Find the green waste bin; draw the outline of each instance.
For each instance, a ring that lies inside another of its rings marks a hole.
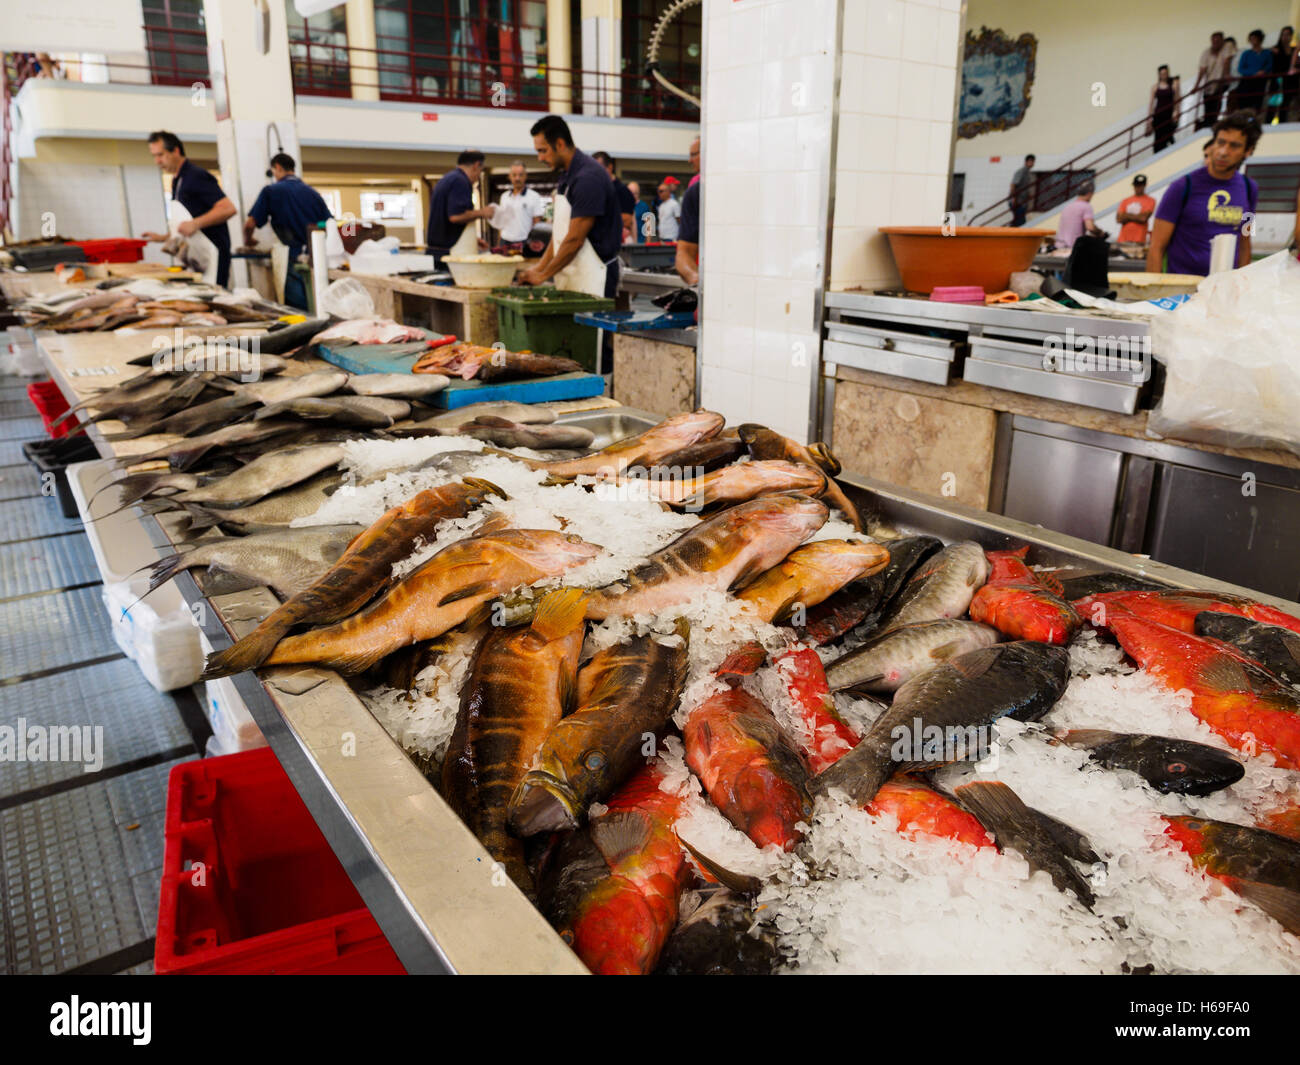
[[[534,287],[509,287],[492,290],[489,299],[498,306],[499,340],[511,351],[529,350],[537,353],[574,359],[588,372],[599,372],[600,330],[575,323],[574,313],[615,308],[614,300],[575,292],[559,290],[552,286]]]

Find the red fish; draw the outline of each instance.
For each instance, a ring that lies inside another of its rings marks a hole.
[[[1191,712],[1236,748],[1252,756],[1260,750],[1271,752],[1279,766],[1300,770],[1300,692],[1284,684],[1244,656],[1218,641],[1191,635],[1112,605],[1105,613],[1105,623],[1127,653],[1171,690],[1188,689],[1192,695]]]
[[[1257,818],[1257,823],[1260,828],[1300,842],[1300,804],[1294,801],[1263,812]]]
[[[1094,594],[1075,601],[1074,605],[1085,618],[1099,626],[1106,626],[1106,616],[1114,607],[1189,634],[1195,634],[1195,618],[1198,612],[1209,611],[1238,615],[1261,623],[1279,626],[1300,634],[1300,619],[1275,608],[1241,596],[1208,591],[1171,590],[1167,591],[1123,591]]]
[[[1045,585],[1023,562],[1029,549],[1027,545],[1015,551],[985,552],[992,568],[988,581],[976,592],[969,609],[972,620],[993,626],[1013,640],[1029,640],[1062,645],[1068,643],[1081,626],[1081,619],[1073,607]]]
[[[681,811],[682,799],[676,794],[660,790],[663,773],[654,763],[636,772],[610,800],[607,812],[591,820],[584,828],[564,836],[540,883],[542,907],[562,937],[592,972],[601,975],[643,975],[652,972],[677,921],[681,894],[691,877],[691,869],[673,826]]]
[[[691,713],[684,730],[686,762],[700,778],[713,802],[730,821],[760,847],[774,845],[789,852],[803,836],[797,825],[812,816],[812,802],[806,789],[809,771],[797,747],[783,734],[769,708],[741,688],[714,694]]]
[[[786,655],[780,660],[786,664],[782,671],[789,683],[791,695],[804,723],[804,733],[798,739],[814,773],[820,773],[859,742],[859,736],[836,716],[821,659],[813,649],[802,649]],[[945,796],[918,782],[898,778],[885,783],[864,809],[874,815],[891,812],[898,820],[898,831],[912,838],[923,835],[953,839],[978,847],[991,847],[995,845],[987,832],[977,819]]]
[[[1300,936],[1300,843],[1268,831],[1205,818],[1186,816],[1166,816],[1166,833],[1178,843],[1191,859],[1194,866],[1223,883],[1236,893],[1256,904],[1294,935]]]

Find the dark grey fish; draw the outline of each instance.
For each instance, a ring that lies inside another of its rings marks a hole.
[[[853,583],[807,611],[805,628],[800,635],[820,645],[827,644],[855,627],[857,636],[866,636],[878,629],[882,619],[889,610],[901,589],[920,565],[943,548],[943,542],[931,536],[912,536],[881,542],[889,552],[890,562],[884,570]]]
[[[221,428],[200,436],[182,439],[174,443],[163,445],[151,452],[140,455],[120,456],[115,460],[120,465],[133,465],[146,462],[165,460],[175,469],[184,470],[192,466],[215,447],[223,449],[247,446],[290,433],[300,433],[303,427],[300,422],[288,420],[243,422]]]
[[[956,618],[967,612],[975,593],[987,580],[990,568],[984,549],[972,541],[963,541],[949,545],[917,569],[899,594],[893,606],[882,621],[881,628],[887,628],[944,618]]]
[[[1118,572],[1100,572],[1071,575],[1066,571],[1059,571],[1052,574],[1063,590],[1063,598],[1068,602],[1091,595],[1117,591],[1128,591],[1165,590],[1169,586],[1137,576]]]
[[[238,393],[267,406],[281,402],[327,396],[336,392],[348,382],[348,374],[341,370],[329,369],[314,371],[304,374],[282,376],[238,386]]]
[[[1257,622],[1240,616],[1214,611],[1205,611],[1195,615],[1194,626],[1196,635],[1215,638],[1231,645],[1270,671],[1289,685],[1300,685],[1300,635],[1286,628]]]
[[[186,508],[199,519],[191,527],[200,527],[206,519],[207,524],[227,524],[247,527],[288,526],[296,519],[313,515],[344,481],[344,475],[336,470],[328,470],[304,482],[274,493],[248,506],[229,508],[207,507],[191,503]]]
[[[895,691],[912,677],[958,655],[997,643],[1001,637],[998,631],[986,625],[959,619],[942,619],[893,628],[872,637],[865,643],[830,663],[825,670],[831,691],[850,690],[881,694]]]
[[[975,781],[955,787],[955,797],[995,838],[999,849],[1013,849],[1025,859],[1033,871],[1046,871],[1058,889],[1064,893],[1073,892],[1083,905],[1091,910],[1095,902],[1095,896],[1087,880],[1071,862],[1078,861],[1092,866],[1101,861],[1085,837],[1075,829],[1028,806],[1006,784],[996,781]]]
[[[1035,642],[1017,641],[969,651],[914,677],[899,688],[889,709],[876,720],[858,745],[809,782],[810,791],[823,794],[833,787],[844,791],[859,805],[869,802],[893,772],[911,766],[934,768],[951,761],[982,756],[986,728],[1005,715],[1030,722],[1044,715],[1063,694],[1069,677],[1069,655],[1064,648]]]
[[[765,923],[753,900],[724,888],[687,892],[681,901],[678,925],[666,943],[656,971],[657,975],[770,975],[779,967],[781,960],[775,929]]]
[[[255,402],[251,397],[237,393],[194,405],[163,418],[135,426],[124,432],[105,435],[106,440],[124,440],[159,434],[195,435],[241,420]]]
[[[233,508],[246,506],[279,490],[299,483],[323,471],[336,466],[343,460],[344,452],[340,445],[329,443],[277,449],[263,454],[232,474],[207,484],[183,492],[172,499],[181,504],[194,503],[221,508]]]
[[[1208,795],[1236,783],[1244,774],[1244,765],[1225,751],[1201,743],[1145,734],[1126,734],[1097,729],[1063,731],[1055,737],[1060,743],[1087,751],[1091,758],[1107,768],[1132,770],[1159,792],[1200,796]]]

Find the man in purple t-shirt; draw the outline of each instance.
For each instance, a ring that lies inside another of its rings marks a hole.
[[[1169,183],[1157,209],[1147,257],[1147,272],[1166,272],[1164,261],[1167,250],[1167,272],[1205,276],[1209,271],[1212,238],[1221,234],[1238,235],[1236,266],[1245,266],[1251,262],[1251,241],[1258,191],[1256,183],[1238,172],[1241,165],[1253,152],[1262,132],[1252,112],[1237,112],[1214,123],[1214,139],[1207,154],[1205,166]]]

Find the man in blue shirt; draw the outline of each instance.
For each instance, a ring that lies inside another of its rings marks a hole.
[[[675,261],[675,270],[689,286],[698,284],[699,244],[699,204],[701,181],[696,181],[688,187],[682,201],[680,225],[677,241]]]
[[[171,198],[180,202],[191,215],[191,220],[180,222],[177,228],[181,235],[188,236],[200,230],[210,239],[218,252],[217,285],[228,285],[231,256],[231,246],[227,220],[237,214],[237,209],[211,173],[195,165],[186,158],[181,140],[169,131],[157,131],[150,134],[148,143],[151,155],[162,171],[172,176]],[[141,235],[148,241],[163,242],[168,239],[166,234],[146,232]]]
[[[623,222],[623,238],[626,242],[631,235],[634,218],[636,200],[629,188],[617,176],[615,172],[615,159],[603,150],[592,153],[591,157],[605,168],[613,183]]]
[[[284,284],[285,304],[307,310],[306,288],[302,278],[294,269],[294,265],[309,242],[311,229],[332,216],[322,197],[296,175],[294,158],[281,151],[270,160],[270,169],[275,182],[261,190],[243,226],[245,246],[251,246],[254,230],[269,221],[279,240],[288,247],[289,267]]]
[[[1266,88],[1272,68],[1272,52],[1263,49],[1264,35],[1263,30],[1255,29],[1248,36],[1250,47],[1241,53],[1238,60],[1238,72],[1243,78],[1238,84],[1237,107],[1243,110],[1253,110],[1258,115],[1262,114]]]
[[[483,151],[465,150],[458,157],[456,167],[439,180],[432,193],[427,231],[427,253],[435,257],[435,268],[443,268],[442,259],[460,239],[467,223],[480,218],[491,218],[496,210],[492,203],[481,209],[473,208],[473,189],[484,169],[485,157]]]

